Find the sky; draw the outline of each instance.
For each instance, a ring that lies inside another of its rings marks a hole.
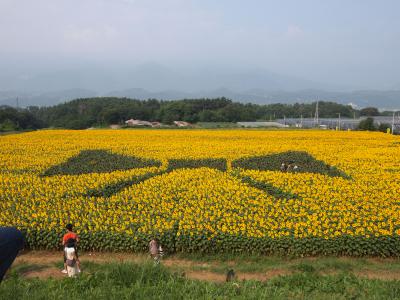
[[[67,69],[94,68],[111,69],[152,64],[193,72],[199,69],[209,68],[244,70],[263,70],[316,82],[359,89],[400,89],[400,1],[394,0],[202,0],[0,0],[0,79],[9,80],[8,74],[17,74],[19,79],[43,72],[52,73]]]

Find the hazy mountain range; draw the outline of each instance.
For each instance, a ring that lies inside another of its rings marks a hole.
[[[360,108],[369,106],[373,106],[382,109],[394,109],[398,110],[400,107],[400,90],[387,91],[369,90],[364,90],[348,92],[335,92],[319,90],[279,91],[271,91],[260,89],[256,89],[237,92],[224,88],[207,91],[191,92],[193,93],[174,90],[168,90],[157,92],[153,92],[140,88],[129,89],[102,93],[84,89],[69,89],[43,93],[35,92],[0,91],[0,105],[16,106],[18,97],[18,105],[22,107],[31,106],[48,106],[61,103],[78,98],[84,98],[102,96],[106,96],[125,97],[137,99],[154,99],[173,100],[193,98],[207,98],[224,97],[241,102],[248,102],[260,104],[281,103],[293,103],[298,102],[303,103],[312,102],[317,99],[325,101],[331,101],[343,104],[350,104]]]
[[[18,104],[22,107],[34,105],[41,106],[53,105],[78,98],[101,96],[112,96],[145,99],[153,98],[168,100],[176,100],[185,98],[220,97],[224,96],[235,101],[263,104],[276,103],[312,102],[316,100],[333,101],[345,104],[351,103],[360,107],[373,106],[383,109],[400,109],[400,87],[393,86],[393,90],[370,90],[352,86],[341,86],[328,84],[280,74],[261,69],[240,69],[228,67],[204,67],[200,69],[169,68],[159,64],[149,63],[131,67],[117,67],[110,69],[93,66],[47,71],[21,71],[9,69],[0,73],[0,105],[7,105],[16,106],[18,97]]]

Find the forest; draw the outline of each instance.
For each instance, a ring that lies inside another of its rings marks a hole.
[[[256,104],[234,102],[228,98],[202,99],[187,99],[171,101],[166,101],[154,99],[144,100],[138,100],[126,98],[104,97],[90,98],[78,99],[52,106],[41,107],[33,106],[22,108],[14,108],[7,106],[0,107],[0,131],[23,130],[46,128],[57,128],[80,129],[107,126],[111,124],[123,124],[126,119],[136,119],[148,121],[156,121],[166,124],[171,124],[175,121],[184,121],[192,123],[205,122],[229,122],[271,120],[283,118],[314,117],[317,102],[309,103],[281,104],[281,103],[260,105]],[[337,118],[339,113],[343,118],[350,118],[362,116],[373,116],[382,115],[377,108],[371,107],[357,110],[348,105],[344,105],[333,102],[319,101],[319,118]]]

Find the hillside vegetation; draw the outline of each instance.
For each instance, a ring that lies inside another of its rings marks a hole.
[[[312,117],[316,108],[316,103],[298,104],[280,104],[280,103],[264,105],[234,102],[226,98],[204,99],[188,99],[172,101],[165,101],[153,99],[143,101],[125,98],[104,97],[100,98],[92,98],[78,99],[58,105],[47,107],[29,107],[25,109],[0,108],[0,124],[7,124],[15,130],[21,128],[29,128],[20,121],[22,113],[32,118],[30,128],[53,127],[76,129],[81,129],[96,126],[107,126],[111,124],[123,124],[126,119],[136,119],[150,121],[158,121],[166,124],[170,124],[177,120],[187,121],[191,123],[204,122],[231,122],[265,120],[270,120],[287,117]],[[331,102],[319,102],[319,117],[337,117],[339,113],[344,117],[350,117],[362,115],[363,111],[355,111],[352,107]],[[364,112],[370,114],[371,110]]]

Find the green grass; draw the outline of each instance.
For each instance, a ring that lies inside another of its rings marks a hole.
[[[181,253],[174,255],[177,259],[190,261],[193,262],[192,270],[200,270],[209,271],[217,273],[226,273],[227,270],[232,268],[236,271],[246,273],[264,273],[269,271],[278,269],[290,272],[292,271],[311,272],[322,274],[329,272],[337,273],[338,272],[349,272],[347,273],[368,271],[375,272],[400,272],[400,259],[384,259],[382,260],[369,258],[343,257],[312,257],[306,258],[274,256],[252,255],[241,254],[237,255],[229,254],[207,254],[207,255],[195,253]],[[182,270],[177,265],[176,269]]]
[[[223,129],[234,128],[238,128],[240,127],[237,123],[225,122],[198,122],[196,125],[203,129]]]
[[[349,274],[343,273],[331,276],[322,276],[310,271],[302,272],[291,275],[278,277],[266,282],[244,281],[245,282],[219,284],[207,282],[188,280],[177,273],[171,272],[162,266],[155,266],[151,263],[136,264],[130,263],[91,264],[86,265],[85,272],[81,277],[73,279],[67,278],[60,280],[50,279],[44,280],[23,278],[17,272],[13,272],[0,286],[0,299],[27,299],[31,300],[38,299],[400,299],[400,281],[385,281],[361,279]]]
[[[48,267],[48,265],[44,264],[37,264],[25,263],[23,262],[17,265],[12,268],[12,273],[15,274],[19,275],[23,275],[27,273],[36,271],[40,271]]]
[[[0,136],[4,136],[9,135],[25,133],[35,131],[37,130],[31,129],[27,129],[25,130],[17,130],[5,131],[1,131],[0,129]]]

